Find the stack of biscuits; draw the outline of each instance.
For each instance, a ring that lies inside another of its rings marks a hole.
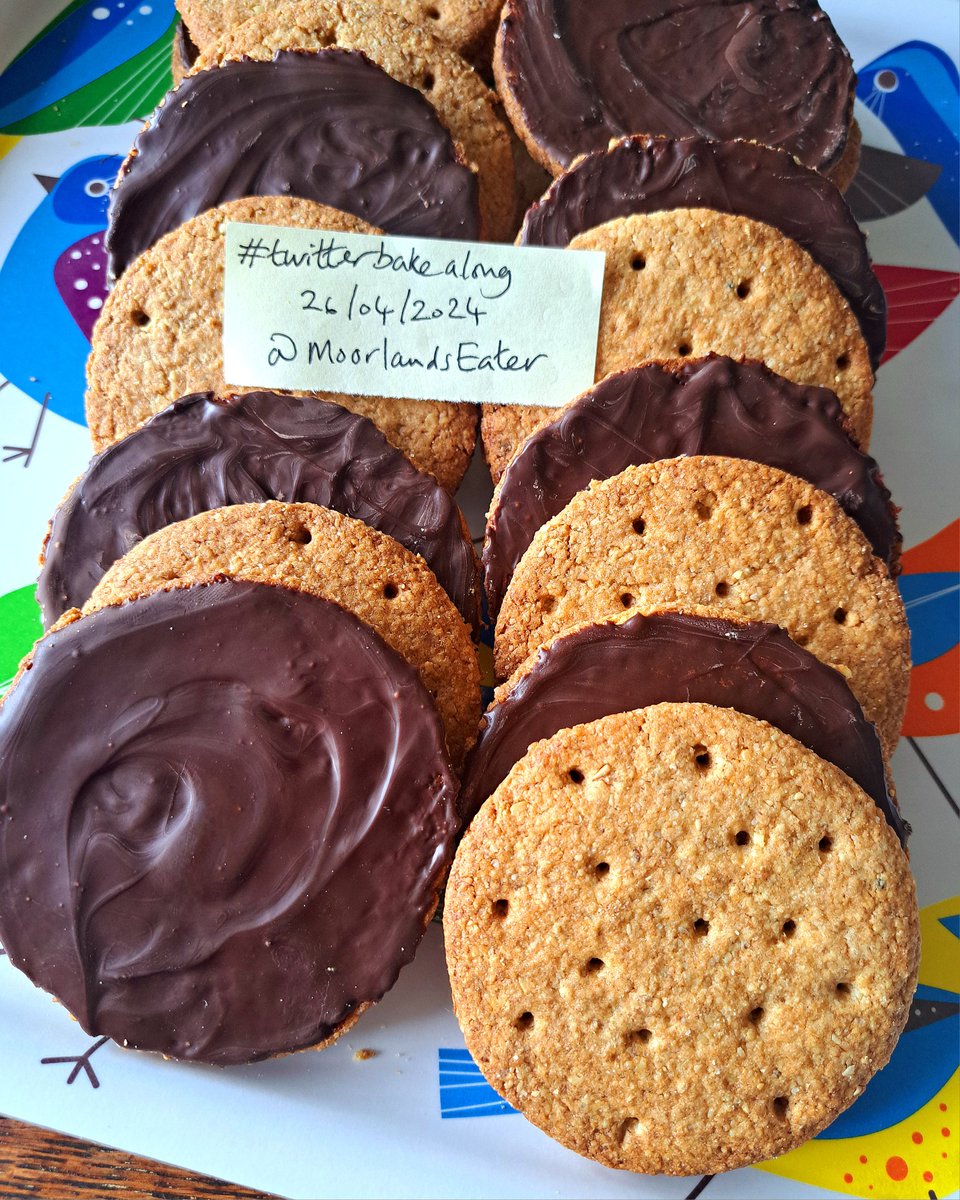
[[[95,1033],[168,1056],[226,1065],[329,1044],[384,994],[413,955],[446,880],[444,927],[454,1006],[469,1048],[494,1088],[559,1142],[604,1164],[642,1172],[712,1173],[780,1154],[823,1130],[890,1058],[916,986],[919,934],[907,834],[887,765],[901,729],[910,663],[899,571],[898,514],[869,449],[874,375],[885,346],[885,300],[842,192],[857,170],[851,58],[816,0],[663,1],[453,0],[181,0],[174,89],[145,124],[117,178],[106,241],[113,287],[92,335],[86,410],[96,455],[53,515],[37,589],[46,628],[0,710],[0,936],[11,960]],[[346,232],[499,241],[605,252],[595,385],[561,410],[491,404],[232,389],[223,369],[224,244],[227,221]],[[495,487],[479,562],[454,494],[474,453],[477,425]],[[481,719],[478,653],[485,612],[498,690]]]
[[[901,544],[894,505],[868,449],[874,375],[885,346],[885,301],[843,194],[858,161],[849,57],[816,4],[666,5],[507,0],[497,39],[493,71],[514,130],[554,181],[525,214],[517,242],[606,252],[595,386],[562,410],[486,405],[481,421],[483,448],[496,485],[483,544],[484,577],[498,686],[465,771],[459,806],[466,826],[445,892],[444,926],[454,1005],[469,1048],[496,1091],[563,1145],[612,1167],[676,1174],[717,1173],[786,1152],[824,1129],[887,1061],[908,1014],[918,963],[917,903],[905,852],[907,833],[886,767],[901,730],[910,667],[907,623],[895,581]]]
[[[448,39],[375,4],[275,4],[191,12],[192,62],[136,138],[112,193],[106,244],[112,288],[94,332],[88,367],[87,416],[96,455],[57,509],[44,544],[38,594],[47,632],[28,657],[0,712],[4,868],[0,882],[0,935],[11,961],[62,1002],[85,1028],[170,1057],[226,1065],[328,1045],[386,992],[413,954],[436,907],[460,828],[457,775],[477,735],[481,692],[476,642],[481,620],[479,561],[453,493],[474,450],[478,414],[471,406],[356,396],[233,391],[223,375],[224,231],[228,220],[349,232],[468,238],[509,236],[514,229],[513,152],[492,92]],[[480,40],[486,19],[479,13],[462,23],[461,38]]]

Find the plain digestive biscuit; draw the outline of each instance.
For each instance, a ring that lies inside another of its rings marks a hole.
[[[876,805],[839,770],[767,723],[730,710],[698,704],[662,704],[563,730],[530,748],[475,817],[459,846],[445,894],[444,932],[454,1005],[468,1048],[493,1087],[537,1126],[570,1149],[612,1167],[647,1173],[710,1174],[784,1154],[818,1133],[859,1096],[874,1073],[886,1064],[909,1013],[920,958],[916,892],[905,854]]]
[[[108,297],[95,327],[87,370],[86,412],[95,451],[115,441],[179,397],[199,391],[225,392],[254,390],[229,387],[223,373],[224,230],[227,221],[344,232],[375,233],[380,231],[353,216],[300,198],[273,196],[234,200],[193,218],[162,238],[126,270]],[[476,408],[465,404],[322,393],[323,397],[371,419],[394,445],[451,491],[456,488],[468,465],[476,438]]]
[[[221,577],[293,588],[334,602],[359,618],[417,670],[440,713],[452,762],[458,768],[475,738],[480,714],[479,669],[469,630],[425,562],[390,537],[353,518],[313,504],[269,502],[261,504],[242,504],[205,512],[160,529],[136,545],[105,574],[82,611],[86,613],[160,589],[183,587]]]

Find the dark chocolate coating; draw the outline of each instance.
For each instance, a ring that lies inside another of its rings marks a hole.
[[[387,534],[425,559],[471,628],[479,629],[478,564],[456,504],[432,477],[413,466],[370,421],[330,402],[263,391],[220,399],[207,392],[180,399],[95,457],[54,516],[37,590],[46,628],[71,606],[81,607],[110,566],[144,537],[168,525],[204,511],[235,504],[273,500],[314,503],[354,517]]]
[[[389,233],[440,238],[476,239],[480,231],[476,175],[459,160],[453,140],[421,93],[396,81],[359,53],[333,49],[316,52],[279,51],[272,61],[233,61],[187,78],[166,97],[137,138],[112,193],[106,242],[111,277],[118,278],[131,261],[165,234],[198,214],[229,200],[249,196],[294,195],[352,213]]]
[[[146,596],[84,617],[39,642],[32,665],[0,707],[0,938],[13,964],[62,1001],[86,1032],[178,1058],[224,1065],[251,1061],[320,1043],[361,1005],[381,998],[414,953],[451,856],[456,829],[456,791],[437,714],[415,671],[352,614],[313,596],[277,587],[225,581]]]
[[[687,360],[668,369],[652,364],[607,376],[524,443],[504,473],[488,519],[483,555],[484,579],[491,616],[497,613],[511,575],[538,530],[593,480],[607,479],[634,465],[685,455],[720,455],[757,461],[805,479],[833,496],[848,515],[858,523],[878,556],[895,571],[899,554],[900,536],[891,500],[874,460],[860,451],[841,425],[842,410],[836,397],[829,389],[794,384],[755,362],[739,363],[726,357],[712,356],[698,360]]]
[[[679,137],[695,134],[720,140],[742,138],[787,150],[807,166],[826,171],[841,158],[848,131],[855,78],[849,54],[816,0],[515,0],[507,6],[500,33],[501,62],[529,133],[554,161],[565,167],[579,154],[603,148],[610,139],[639,132]]]
[[[199,49],[192,39],[185,23],[181,18],[175,29],[173,43],[173,51],[177,59],[182,74],[184,75],[191,70],[200,53]]]
[[[882,287],[872,269],[864,236],[839,190],[821,174],[801,166],[787,153],[744,141],[712,142],[701,137],[678,139],[635,136],[621,140],[607,150],[591,153],[562,175],[527,212],[520,234],[520,244],[565,246],[580,233],[620,217],[684,207],[703,207],[756,220],[776,228],[799,244],[831,276],[858,321],[875,370],[886,346],[886,302]]]
[[[530,671],[517,682],[505,698],[488,709],[466,768],[460,803],[464,824],[470,820],[533,743],[560,731],[614,713],[631,711],[663,702],[699,702],[737,710],[771,723],[841,769],[876,802],[903,845],[907,831],[887,788],[883,756],[878,735],[840,674],[794,643],[778,626],[759,622],[738,623],[675,612],[662,612],[647,616],[638,614],[619,624],[611,622],[584,627],[541,649]]]

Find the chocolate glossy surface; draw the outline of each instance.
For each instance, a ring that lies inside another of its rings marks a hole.
[[[576,155],[605,146],[609,139],[637,132],[677,137],[695,134],[717,139],[743,138],[785,149],[811,168],[825,171],[839,160],[846,140],[855,78],[850,57],[826,15],[813,0],[513,0],[505,11],[500,40],[502,67],[530,134],[554,161],[565,167]]]
[[[199,49],[193,41],[182,18],[174,31],[173,46],[173,53],[182,76],[191,70],[200,53]]]
[[[0,709],[0,939],[13,964],[60,999],[87,1032],[171,1056],[220,1064],[245,1062],[316,1044],[331,1035],[362,1004],[379,999],[413,955],[453,849],[456,792],[437,715],[414,670],[355,617],[329,602],[286,589],[226,581],[152,595],[89,615],[46,637]]]
[[[861,527],[878,557],[896,570],[901,542],[895,514],[875,461],[860,451],[842,428],[840,403],[829,389],[796,385],[755,362],[739,363],[719,355],[663,367],[650,364],[606,377],[524,443],[503,474],[488,521],[483,555],[484,579],[491,614],[498,612],[510,577],[537,531],[593,480],[610,478],[630,466],[683,455],[721,455],[754,460],[803,478],[830,494]]]
[[[859,322],[875,370],[886,347],[886,299],[870,263],[865,238],[839,190],[822,175],[797,163],[788,153],[744,141],[715,142],[699,137],[679,139],[636,136],[622,139],[608,149],[589,154],[554,182],[545,195],[528,209],[520,234],[521,244],[565,246],[580,233],[620,217],[684,207],[704,207],[757,220],[778,229],[800,245],[831,276]]]
[[[329,401],[262,391],[220,399],[207,392],[182,398],[95,457],[54,516],[37,590],[46,627],[69,607],[81,607],[110,566],[138,542],[156,530],[199,513],[227,505],[272,500],[315,503],[365,521],[424,558],[472,629],[479,626],[478,564],[458,509],[447,492],[391,445],[372,422]]]
[[[397,82],[359,53],[336,50],[313,52],[279,51],[272,61],[234,61],[189,77],[167,96],[137,138],[112,194],[106,243],[110,273],[116,279],[134,259],[166,233],[198,214],[229,200],[249,196],[293,195],[347,211],[390,233],[429,237],[475,239],[480,232],[476,175],[461,162],[453,142],[431,105],[414,89]]]
[[[759,622],[734,623],[723,619],[663,611],[649,616],[638,614],[620,623],[603,623],[585,627],[541,649],[529,670],[500,702],[486,711],[479,739],[468,761],[460,802],[464,822],[468,822],[532,744],[557,732],[613,713],[630,711],[663,702],[698,702],[731,708],[771,723],[841,769],[873,798],[903,844],[906,836],[905,826],[887,790],[880,739],[840,674],[794,643],[778,626]]]

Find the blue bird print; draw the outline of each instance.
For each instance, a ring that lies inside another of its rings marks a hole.
[[[487,1082],[467,1049],[456,1048],[438,1048],[440,1105],[442,1119],[506,1115],[515,1114],[517,1110],[499,1096]]]
[[[883,54],[859,70],[858,97],[889,129],[908,156],[939,165],[942,169],[927,193],[927,198],[954,240],[960,242],[960,147],[958,127],[958,100],[960,93],[957,68],[945,52],[932,44],[911,40]]]
[[[116,124],[148,113],[170,83],[170,47],[176,15],[172,0],[75,0],[18,55],[0,77],[0,131],[9,134],[39,133],[83,125]]]
[[[0,268],[0,327],[5,332],[0,344],[0,374],[21,391],[71,421],[84,425],[84,368],[89,349],[89,333],[106,293],[103,241],[109,192],[122,161],[119,156],[96,156],[77,163],[57,179],[38,175],[38,183],[49,191],[21,229]]]

